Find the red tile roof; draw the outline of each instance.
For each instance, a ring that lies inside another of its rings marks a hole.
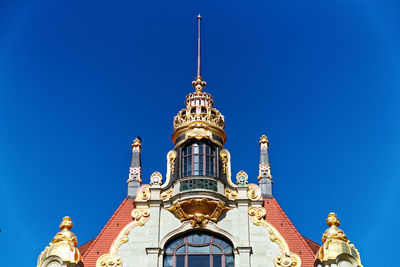
[[[266,219],[269,222],[278,230],[285,239],[289,246],[290,251],[299,255],[302,261],[302,267],[314,267],[314,256],[319,247],[318,244],[301,235],[294,226],[275,199],[271,198],[272,199],[265,199]],[[109,252],[110,246],[125,225],[132,221],[131,212],[133,208],[134,199],[125,199],[118,208],[101,231],[97,237],[79,247],[79,249],[83,257],[85,267],[95,267],[97,259],[102,255]]]
[[[314,253],[315,255],[319,249],[321,245],[311,240],[304,236],[302,236],[303,238],[307,243]]]
[[[133,208],[134,199],[124,199],[123,201],[96,238],[90,241],[79,247],[79,249],[83,257],[84,267],[95,267],[97,259],[104,254],[109,252],[110,247],[112,243],[117,236],[123,228],[125,226],[132,220],[131,212]]]
[[[309,245],[309,244],[297,230],[275,199],[271,198],[272,199],[265,199],[264,205],[266,210],[266,220],[272,224],[281,234],[284,238],[288,244],[290,251],[296,253],[301,259],[302,263],[301,267],[314,267],[315,253],[312,249],[315,249],[315,241],[313,245]]]

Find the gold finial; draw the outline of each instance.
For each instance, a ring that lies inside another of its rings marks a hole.
[[[345,234],[338,226],[340,226],[340,221],[335,213],[331,212],[326,220],[328,226],[330,226],[325,232],[323,235],[322,240],[324,242],[328,239],[339,239],[344,241],[347,242],[348,240]]]
[[[196,80],[192,82],[192,86],[195,87],[197,93],[198,92],[202,92],[203,87],[207,86],[206,85],[206,82],[203,81],[201,75],[201,32],[200,22],[201,20],[201,16],[199,13],[197,17],[198,23],[198,48],[197,67],[197,75]]]
[[[328,215],[328,218],[326,220],[328,226],[330,226],[335,225],[336,227],[340,226],[340,221],[337,217],[337,214],[336,214],[332,212]]]
[[[64,217],[62,222],[60,224],[59,228],[61,231],[65,229],[70,230],[72,229],[73,225],[73,224],[70,217],[66,216],[67,217]]]

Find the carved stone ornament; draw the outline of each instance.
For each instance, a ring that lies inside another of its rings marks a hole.
[[[138,189],[137,193],[137,197],[136,195],[135,201],[145,201],[150,200],[151,195],[150,192],[149,187],[150,189],[150,185],[143,185]]]
[[[137,153],[141,151],[142,148],[140,139],[138,138],[136,138],[133,142],[132,147],[132,151],[133,153]]]
[[[232,190],[228,188],[225,188],[225,196],[232,199],[237,199],[238,197],[238,193],[236,189]]]
[[[129,178],[127,182],[134,181],[140,182],[140,183],[142,182],[141,175],[142,171],[141,173],[141,167],[130,167],[129,172]]]
[[[259,174],[258,179],[260,179],[262,177],[267,177],[271,179],[272,179],[272,177],[270,173],[271,172],[270,169],[270,164],[259,164]]]
[[[236,180],[237,184],[239,187],[243,187],[247,186],[248,182],[248,177],[247,173],[243,171],[239,171],[236,176]]]
[[[224,210],[228,210],[230,208],[225,207],[225,203],[222,201],[213,200],[205,198],[194,198],[175,202],[168,210],[172,212],[179,218],[181,222],[188,220],[190,220],[192,227],[205,227],[209,220],[216,222]]]
[[[274,259],[275,267],[301,267],[301,261],[300,257],[296,254],[290,251],[287,243],[277,229],[269,223],[264,219],[266,212],[265,208],[261,207],[250,207],[248,212],[251,220],[255,225],[265,227],[268,231],[270,235],[270,241],[277,243],[281,250],[282,254]]]
[[[160,173],[157,171],[153,173],[150,178],[150,185],[153,186],[157,187],[158,185],[158,187],[162,185],[162,177],[161,173]]]
[[[265,150],[268,149],[269,143],[268,138],[264,135],[263,134],[260,138],[259,145],[260,143],[260,148],[261,150]]]
[[[255,201],[262,200],[262,196],[260,187],[255,184],[248,184],[248,198],[251,200]]]
[[[109,252],[99,257],[96,263],[96,267],[122,267],[123,265],[122,259],[118,256],[120,246],[124,243],[129,242],[129,237],[130,231],[134,228],[138,226],[142,226],[148,221],[150,214],[150,209],[146,208],[135,208],[131,214],[134,220],[127,225],[122,229],[117,237],[112,244]]]
[[[173,190],[171,187],[170,189],[162,192],[161,195],[161,199],[163,200],[167,200],[171,198],[173,194]]]

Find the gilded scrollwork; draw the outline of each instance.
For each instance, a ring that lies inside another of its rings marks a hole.
[[[143,185],[138,189],[136,199],[136,201],[145,201],[150,200],[151,195],[150,192],[150,185]]]
[[[232,190],[228,188],[225,188],[225,196],[232,199],[237,199],[238,197],[238,193],[236,189]]]
[[[220,156],[222,161],[223,169],[223,170],[226,174],[227,181],[230,186],[234,188],[238,186],[232,181],[231,166],[231,158],[230,154],[228,150],[224,148],[220,152]]]
[[[180,201],[176,201],[168,210],[172,212],[179,218],[181,222],[188,220],[191,222],[192,227],[205,227],[209,220],[216,222],[223,211],[228,209],[223,201],[212,200],[205,198],[195,198],[193,199],[184,200]]]
[[[123,265],[122,259],[118,256],[119,249],[122,244],[129,241],[129,235],[132,229],[138,226],[142,226],[148,221],[150,214],[150,209],[146,208],[137,208],[132,211],[133,222],[131,222],[122,229],[117,237],[112,244],[109,252],[99,257],[96,263],[96,267],[122,267]]]
[[[248,184],[248,198],[251,200],[255,201],[262,200],[262,196],[260,187],[255,184]]]
[[[248,213],[252,222],[256,225],[265,227],[268,231],[270,235],[270,241],[277,243],[283,253],[279,256],[274,259],[275,267],[301,267],[301,261],[300,257],[296,254],[290,251],[288,245],[278,230],[264,219],[266,212],[265,208],[261,207],[250,207]]]
[[[161,199],[163,200],[167,200],[171,198],[173,194],[173,188],[171,188],[167,190],[162,192],[161,195]]]
[[[220,152],[220,156],[222,164],[222,167],[223,173],[227,173],[229,158],[228,154],[226,149],[222,149]]]
[[[274,261],[276,267],[288,267],[301,266],[297,264],[301,261],[298,255],[297,255],[293,253],[286,254],[288,253],[283,253],[283,254],[275,258]]]
[[[160,187],[164,187],[168,185],[170,181],[172,173],[173,175],[175,171],[175,161],[177,157],[177,152],[174,150],[170,150],[167,154],[167,167],[166,180],[164,184]]]

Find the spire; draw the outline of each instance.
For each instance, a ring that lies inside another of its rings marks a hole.
[[[201,16],[199,13],[197,17],[198,21],[198,50],[197,67],[197,77],[200,77],[201,75]]]
[[[197,76],[195,80],[195,81],[192,82],[192,86],[195,87],[197,93],[198,92],[202,92],[204,86],[205,87],[206,86],[206,82],[202,80],[201,73],[201,16],[199,13],[197,17],[198,23],[198,48],[197,67]]]
[[[59,226],[60,232],[55,235],[52,241],[39,256],[37,266],[42,267],[53,266],[53,262],[58,262],[63,266],[77,266],[81,266],[82,258],[79,251],[76,247],[78,243],[76,236],[71,231],[73,224],[69,216],[65,216]]]
[[[319,249],[316,255],[316,261],[321,264],[320,266],[331,266],[332,263],[340,263],[337,265],[341,266],[341,261],[349,262],[353,265],[345,265],[348,266],[353,266],[362,267],[359,253],[357,249],[350,242],[345,233],[339,228],[340,224],[340,221],[335,213],[331,212],[328,216],[326,222],[329,227],[324,233],[321,240],[322,240],[323,244]]]
[[[268,152],[269,143],[268,139],[265,135],[261,135],[259,143],[260,147],[260,157],[258,183],[260,187],[262,192],[262,196],[265,198],[272,198],[272,177],[270,171],[270,166]]]
[[[142,147],[141,143],[141,139],[142,138],[138,137],[133,141],[132,148],[132,157],[131,164],[129,170],[129,177],[127,181],[128,185],[128,189],[127,198],[136,198],[137,191],[138,189],[141,185],[142,181],[141,176],[142,176],[141,163],[141,151]]]

